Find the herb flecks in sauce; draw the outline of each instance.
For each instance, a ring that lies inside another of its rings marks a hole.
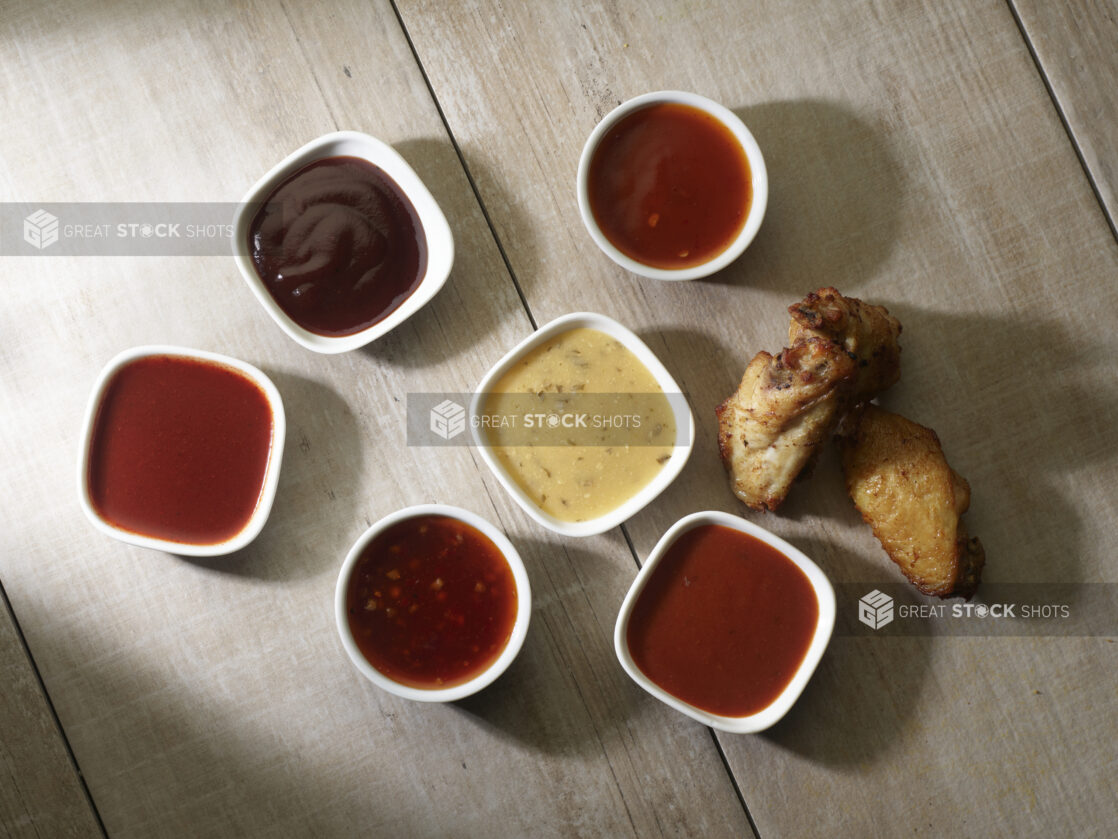
[[[575,327],[534,349],[494,385],[483,404],[483,414],[497,419],[484,431],[497,459],[506,472],[543,511],[563,521],[577,522],[596,518],[617,508],[648,484],[670,458],[677,438],[673,408],[653,375],[635,355],[617,339],[599,330]],[[535,417],[533,428],[526,427],[529,417]],[[557,425],[547,425],[553,415]]]

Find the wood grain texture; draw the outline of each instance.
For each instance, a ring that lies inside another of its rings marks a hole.
[[[1118,6],[1113,0],[1080,0],[1064,3],[1047,3],[1034,0],[1013,0],[1012,4],[1076,144],[1108,215],[1113,229],[1118,230],[1118,164],[1113,153],[1118,144]]]
[[[834,580],[868,584],[898,576],[846,498],[832,451],[775,517],[747,513],[731,497],[715,451],[713,407],[733,389],[748,359],[759,349],[778,350],[788,329],[785,306],[823,284],[889,307],[903,322],[903,379],[881,402],[939,431],[950,461],[974,488],[969,526],[986,544],[988,582],[1118,581],[1107,536],[1115,524],[1118,389],[1108,367],[1118,348],[1111,324],[1118,315],[1118,249],[1012,15],[1002,3],[753,3],[745,10],[720,2],[444,4],[403,0],[401,15],[535,320],[542,323],[573,309],[593,309],[617,318],[643,335],[687,391],[699,425],[697,447],[680,480],[625,527],[642,557],[672,521],[699,508],[730,509],[769,527],[815,557]],[[1066,831],[1104,837],[1118,829],[1118,803],[1110,763],[1118,673],[1110,639],[836,639],[801,702],[779,726],[759,737],[720,739],[761,836],[1042,835]],[[690,89],[727,104],[752,128],[767,158],[772,194],[760,235],[740,261],[705,282],[659,284],[628,275],[597,252],[578,219],[573,183],[582,144],[600,117],[621,101],[651,89]]]
[[[54,837],[98,837],[103,835],[34,671],[6,604],[0,603],[0,721],[0,836],[13,838]]]
[[[259,175],[297,146],[337,127],[365,130],[395,145],[425,180],[451,220],[458,254],[447,288],[409,322],[367,349],[338,357],[311,354],[288,340],[257,306],[228,257],[5,259],[5,304],[0,312],[2,483],[8,488],[0,574],[109,836],[268,836],[745,835],[747,819],[710,734],[664,708],[645,705],[612,656],[611,623],[636,566],[620,532],[572,544],[545,535],[512,505],[470,449],[407,447],[403,415],[408,393],[468,391],[507,348],[530,332],[529,321],[390,5],[339,1],[304,10],[278,3],[211,4],[177,0],[155,6],[77,0],[48,9],[7,4],[2,28],[4,103],[19,103],[0,143],[0,186],[6,201],[236,201]],[[145,343],[171,343],[224,352],[258,365],[276,382],[284,400],[289,429],[279,490],[269,523],[251,547],[223,559],[196,561],[123,546],[92,531],[74,499],[76,440],[88,391],[100,367],[120,349]],[[519,660],[491,689],[453,706],[429,706],[395,699],[361,680],[344,656],[333,625],[333,593],[341,558],[368,523],[402,506],[436,500],[466,506],[502,526],[524,555],[535,594],[532,628]]]
[[[424,178],[452,221],[458,254],[449,285],[410,322],[363,352],[317,357],[289,342],[255,304],[227,258],[5,258],[0,326],[0,480],[7,489],[0,574],[109,836],[431,835],[742,836],[751,830],[708,731],[643,694],[619,670],[610,642],[615,613],[636,569],[623,532],[573,541],[550,536],[524,517],[468,449],[407,447],[402,407],[409,392],[466,390],[530,327],[502,251],[537,323],[581,307],[613,315],[642,334],[687,390],[699,424],[699,444],[679,482],[625,528],[641,557],[676,517],[703,507],[737,511],[714,451],[712,406],[732,390],[749,356],[782,344],[788,303],[821,284],[889,305],[904,323],[904,379],[882,402],[938,429],[950,459],[975,488],[970,526],[987,544],[989,581],[1118,581],[1109,538],[1118,520],[1114,374],[1118,250],[1009,9],[998,2],[739,4],[698,0],[639,3],[398,3],[420,70],[391,4],[336,0],[309,8],[273,2],[144,4],[77,0],[48,7],[9,1],[0,17],[0,79],[6,119],[0,146],[0,199],[34,201],[232,201],[288,151],[328,130],[357,127],[394,144]],[[1112,836],[1118,828],[1118,795],[1111,772],[1118,645],[1101,638],[937,638],[836,638],[809,688],[785,721],[764,735],[720,740],[761,836]],[[75,441],[90,382],[118,349],[158,341],[226,352],[261,366],[281,388],[290,425],[284,472],[271,522],[250,549],[202,563],[125,547],[94,534],[73,501]],[[403,505],[432,501],[456,502],[494,520],[523,552],[535,595],[532,630],[520,659],[489,691],[451,707],[409,705],[362,683],[347,663],[334,633],[330,599],[340,558],[367,523]],[[774,190],[760,237],[736,264],[707,282],[663,285],[627,276],[595,250],[577,218],[573,178],[583,140],[603,113],[629,95],[672,86],[711,95],[740,113],[765,149]],[[0,826],[23,836],[43,808],[79,836],[90,827],[22,652],[0,625],[0,669],[14,680],[0,703],[1,748],[19,785],[0,791]],[[748,515],[805,549],[837,581],[895,580],[895,573],[844,496],[832,451],[776,517]],[[1074,16],[1017,5],[1063,109],[1057,57]],[[1078,34],[1090,47],[1092,137],[1111,136],[1115,120],[1092,104],[1110,77],[1104,25]]]

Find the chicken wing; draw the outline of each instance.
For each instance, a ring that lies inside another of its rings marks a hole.
[[[815,338],[798,341],[775,357],[765,351],[757,354],[747,368],[736,392],[717,407],[719,451],[731,478],[732,490],[752,510],[775,510],[784,499],[793,481],[813,460],[847,406],[857,368],[852,358],[833,341]]]
[[[817,337],[835,341],[853,356],[859,367],[855,386],[855,397],[858,402],[869,400],[898,381],[900,377],[900,350],[898,339],[902,328],[900,322],[882,306],[866,303],[858,299],[844,296],[832,286],[810,293],[801,301],[790,306],[788,310],[792,320],[789,331],[789,343],[793,345],[802,338]]]
[[[847,488],[856,506],[892,560],[921,592],[941,597],[960,596],[970,599],[978,584],[986,555],[978,539],[968,537],[960,517],[970,506],[970,489],[967,481],[948,465],[935,431],[869,403],[845,419],[838,436]]]

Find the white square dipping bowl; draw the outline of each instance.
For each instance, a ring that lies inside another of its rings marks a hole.
[[[834,590],[827,577],[815,563],[793,546],[770,532],[740,517],[719,511],[706,511],[692,514],[680,519],[662,536],[641,568],[622,604],[615,627],[614,640],[616,654],[623,668],[639,686],[669,706],[712,728],[732,733],[753,733],[771,727],[785,715],[799,697],[819,663],[832,635],[836,611]],[[747,716],[735,717],[710,713],[675,696],[647,677],[634,662],[627,641],[627,630],[634,607],[648,580],[668,550],[680,536],[692,529],[704,525],[721,525],[749,535],[777,550],[804,572],[818,601],[818,616],[816,626],[805,655],[788,684],[772,703],[758,712]]]
[[[374,341],[405,321],[432,299],[445,283],[450,273],[454,257],[453,236],[445,216],[429,190],[404,158],[389,145],[371,136],[356,131],[343,131],[323,135],[295,151],[263,176],[247,193],[235,213],[233,221],[233,254],[242,275],[258,301],[289,337],[310,350],[328,354],[353,350]],[[394,181],[414,206],[427,242],[427,267],[419,285],[400,305],[381,320],[356,333],[342,336],[321,335],[304,328],[287,315],[273,297],[258,274],[249,250],[248,233],[256,214],[272,192],[286,179],[314,161],[332,157],[354,157],[363,159],[375,165]]]
[[[270,513],[278,484],[286,431],[285,413],[279,392],[270,379],[259,369],[235,358],[211,352],[174,346],[150,345],[127,349],[111,359],[98,376],[86,408],[79,457],[78,488],[79,500],[83,510],[93,525],[101,532],[125,543],[186,556],[216,556],[231,553],[248,545],[260,533]],[[272,418],[272,437],[263,483],[254,511],[242,529],[226,540],[214,543],[179,542],[149,536],[120,527],[102,517],[91,500],[89,481],[91,451],[98,413],[107,388],[118,371],[138,360],[154,356],[170,356],[205,362],[229,369],[244,376],[262,391],[270,407]]]
[[[578,522],[570,522],[559,519],[542,510],[524,491],[506,471],[494,454],[483,432],[475,423],[471,423],[471,433],[484,461],[505,489],[529,516],[546,528],[563,535],[581,537],[600,534],[624,522],[647,505],[672,483],[686,464],[694,444],[695,428],[693,416],[678,385],[664,366],[651,350],[636,334],[613,319],[597,313],[577,312],[562,316],[543,326],[507,353],[483,378],[472,397],[469,412],[471,419],[480,416],[490,390],[524,355],[558,335],[576,328],[588,328],[603,332],[618,340],[648,369],[665,395],[678,394],[679,398],[670,400],[673,409],[678,441],[669,460],[648,484],[618,507],[596,518]]]

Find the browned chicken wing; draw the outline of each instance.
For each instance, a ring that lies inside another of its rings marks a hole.
[[[855,358],[859,368],[854,390],[856,402],[868,401],[900,379],[900,349],[898,341],[902,326],[884,307],[866,303],[858,299],[844,296],[834,288],[828,287],[811,293],[788,309],[792,319],[789,331],[789,342],[792,346],[799,340],[811,337],[825,338],[836,342]]]
[[[847,488],[856,506],[892,560],[920,591],[930,595],[971,597],[979,583],[985,555],[979,539],[968,537],[960,517],[970,506],[970,489],[967,481],[948,465],[935,431],[869,403],[844,419],[839,439]]]
[[[857,368],[850,356],[831,340],[812,338],[801,340],[775,356],[760,351],[749,364],[736,392],[716,408],[719,424],[718,443],[723,462],[730,474],[732,488],[736,496],[753,510],[775,510],[784,499],[793,481],[814,459],[846,407]]]

